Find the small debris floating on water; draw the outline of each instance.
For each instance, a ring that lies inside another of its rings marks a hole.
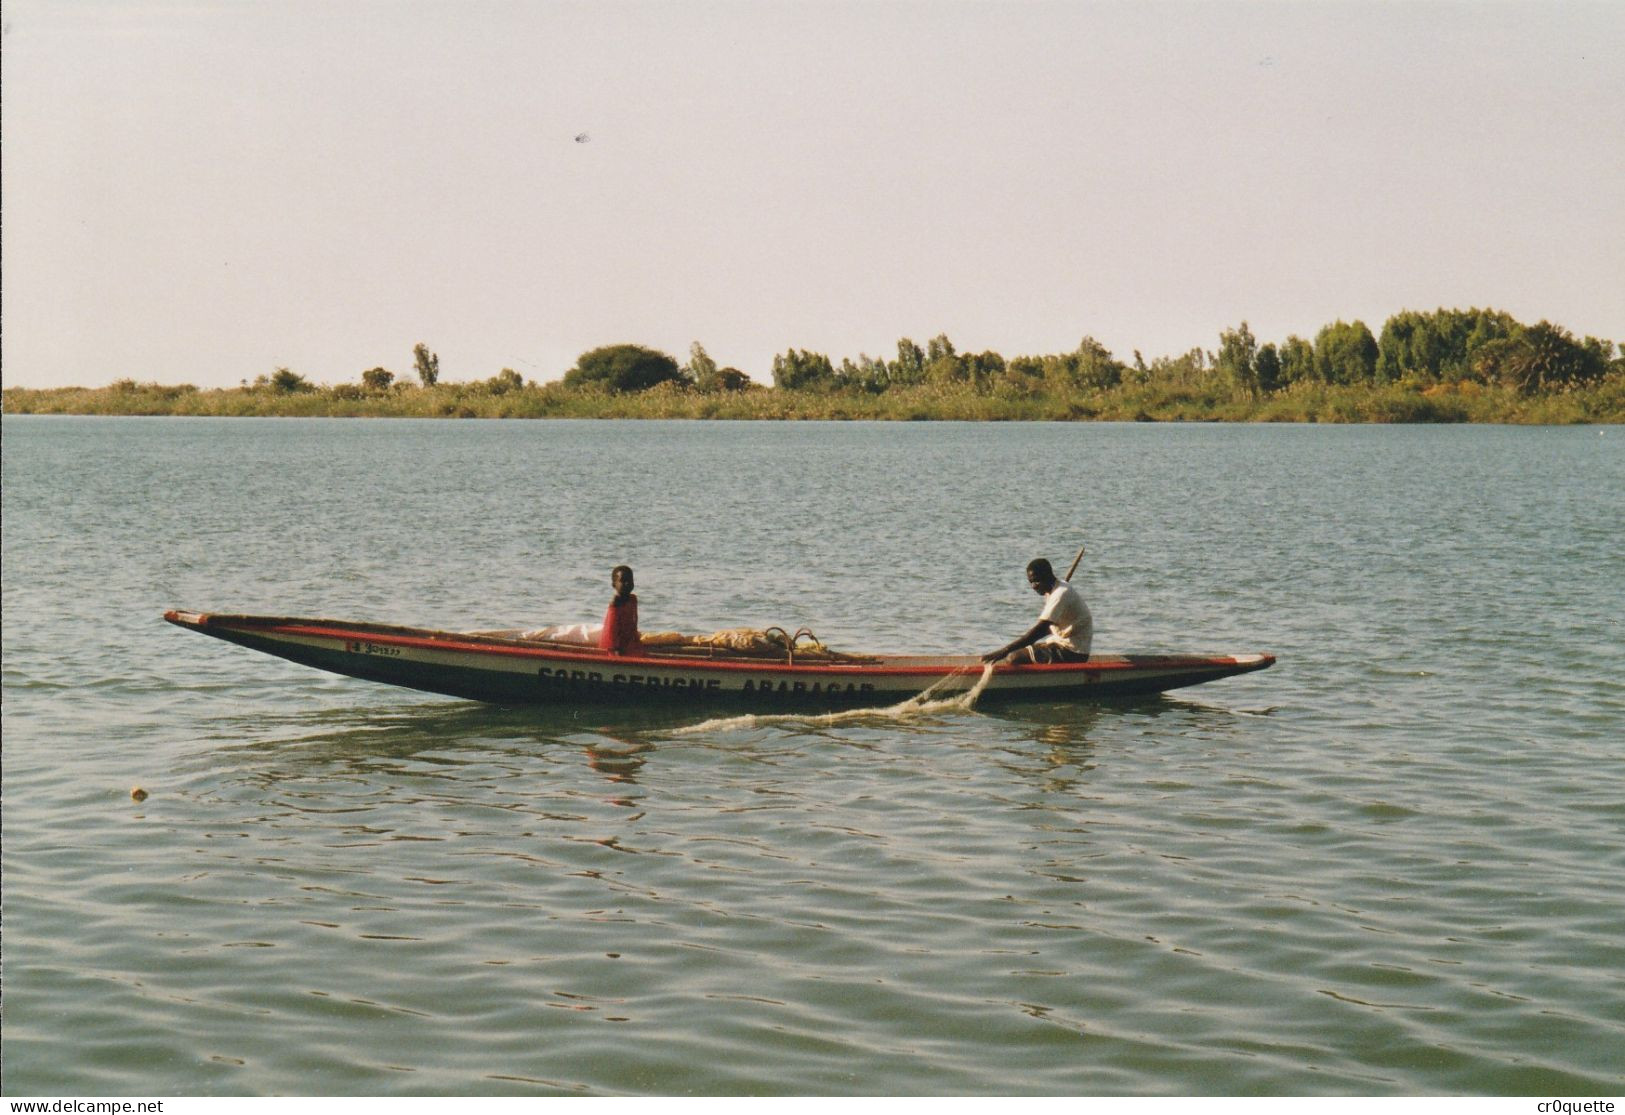
[[[133,801],[141,802],[147,799],[149,795],[145,789],[139,786],[135,786],[130,792],[130,796]]]

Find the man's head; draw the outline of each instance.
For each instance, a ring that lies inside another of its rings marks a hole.
[[[1047,559],[1037,558],[1030,562],[1026,568],[1027,578],[1029,583],[1037,593],[1044,595],[1051,591],[1057,582],[1051,565]]]
[[[634,592],[634,578],[633,571],[629,566],[621,565],[612,569],[612,585],[618,596],[624,596]]]

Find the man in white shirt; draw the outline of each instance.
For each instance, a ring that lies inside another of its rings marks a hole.
[[[1034,591],[1045,598],[1039,621],[1020,638],[991,653],[982,656],[983,662],[1000,662],[1011,665],[1030,663],[1075,662],[1087,660],[1091,649],[1093,629],[1092,614],[1080,595],[1069,583],[1059,580],[1047,560],[1039,557],[1027,565],[1027,578]]]

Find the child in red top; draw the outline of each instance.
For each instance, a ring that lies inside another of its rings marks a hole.
[[[612,585],[616,594],[610,603],[606,612],[599,644],[601,649],[617,654],[636,653],[641,647],[638,631],[637,598],[634,592],[634,576],[630,567],[623,565],[612,570]]]

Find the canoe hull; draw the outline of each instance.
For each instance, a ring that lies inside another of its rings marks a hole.
[[[498,635],[457,633],[343,621],[170,611],[164,618],[175,625],[331,673],[450,696],[507,705],[583,706],[588,705],[730,706],[758,711],[876,707],[907,699],[935,685],[943,697],[970,689],[981,677],[981,662],[970,656],[877,656],[830,661],[795,661],[728,656],[700,657],[654,651],[635,656],[612,656],[594,649],[534,643]],[[1269,654],[1229,656],[1161,655],[1101,656],[1084,663],[998,669],[980,699],[993,702],[1012,700],[1087,701],[1162,692],[1264,668],[1275,662]]]

